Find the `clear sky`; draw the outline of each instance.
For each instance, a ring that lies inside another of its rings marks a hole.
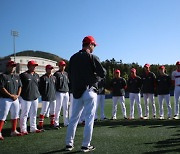
[[[0,57],[6,56],[13,53],[13,39],[11,35],[11,30],[15,30],[19,32],[19,37],[16,38],[16,50],[17,52],[25,50],[38,50],[52,53],[69,60],[70,56],[81,49],[81,43],[83,38],[88,35],[94,36],[98,45],[93,53],[99,57],[101,61],[114,58],[118,61],[120,60],[124,63],[129,63],[136,62],[140,65],[144,65],[145,63],[156,64],[175,64],[176,61],[180,60],[180,0],[0,0]]]

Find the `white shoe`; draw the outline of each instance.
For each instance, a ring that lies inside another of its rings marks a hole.
[[[17,136],[22,136],[22,134],[16,130],[13,132],[11,132],[11,135],[12,137]]]
[[[175,119],[176,119],[176,120],[180,118],[176,115],[172,118]]]
[[[164,116],[160,116],[159,119],[162,120],[164,119]]]
[[[150,118],[148,116],[144,116],[144,120],[145,118],[146,120]]]
[[[82,146],[81,149],[82,152],[87,152],[94,151],[96,148],[95,147],[90,145],[91,146],[85,147]]]

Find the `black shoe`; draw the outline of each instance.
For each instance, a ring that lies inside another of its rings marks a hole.
[[[58,130],[62,128],[59,126],[53,126],[55,127],[53,128]]]
[[[74,146],[66,145],[65,150],[68,151],[72,151],[74,148]]]
[[[83,152],[88,152],[96,150],[95,149],[95,147],[93,146],[83,147],[82,145],[81,150]]]

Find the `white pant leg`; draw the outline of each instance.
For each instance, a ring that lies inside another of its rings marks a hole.
[[[152,105],[152,115],[155,116],[156,116],[156,108],[155,101],[154,94],[148,94],[149,96],[149,100],[151,101]]]
[[[97,95],[97,99],[96,108],[95,119],[98,119],[98,109],[101,102],[101,95]]]
[[[56,102],[55,115],[55,124],[53,125],[58,126],[59,126],[59,118],[62,105],[63,97],[63,93],[57,92],[56,93]]]
[[[56,100],[52,101],[50,101],[50,103],[49,107],[50,111],[49,110],[50,115],[55,115],[55,110],[56,104]]]
[[[180,91],[180,86],[175,86],[174,95],[174,109],[175,115],[179,116],[179,105]]]
[[[127,117],[126,110],[125,101],[125,97],[124,96],[120,96],[120,103],[122,111],[124,117]]]
[[[29,114],[30,118],[30,131],[34,131],[37,130],[37,124],[36,123],[37,115],[38,103],[38,99],[32,101],[29,113],[31,114]]]
[[[138,111],[139,117],[143,117],[142,112],[141,101],[141,97],[140,93],[136,93],[138,94],[135,94],[135,100],[137,104]]]
[[[13,100],[10,108],[11,115],[11,119],[18,119],[19,117],[19,102],[18,97],[14,102]]]
[[[117,106],[118,96],[113,96],[112,98],[113,102],[112,113],[112,118],[116,118],[117,116]]]
[[[158,95],[159,107],[159,113],[160,117],[164,117],[164,112],[163,105],[164,95]]]
[[[130,118],[134,119],[132,118],[134,118],[134,107],[135,101],[135,97],[134,93],[129,93],[130,105]]]
[[[50,102],[48,101],[42,101],[42,106],[40,114],[43,115],[45,115],[46,114],[48,109],[49,109],[49,106]]]
[[[13,101],[14,100],[12,100],[8,98],[0,98],[0,120],[1,120],[5,121],[9,112],[11,105]]]
[[[67,93],[62,94],[64,95],[63,98],[63,103],[62,101],[63,109],[63,116],[64,126],[67,126],[69,124],[68,111],[69,95],[68,91]]]
[[[97,95],[94,91],[90,89],[91,90],[86,90],[82,96],[83,98],[84,103],[85,117],[85,123],[83,139],[82,146],[86,147],[89,146],[90,146],[90,144],[92,137],[94,122],[96,107],[97,99]]]
[[[21,102],[21,111],[20,122],[20,126],[21,132],[27,132],[27,121],[28,115],[31,105],[32,102],[31,101],[27,101],[22,99]]]
[[[101,115],[101,119],[104,119],[105,117],[104,111],[105,101],[105,95],[100,95],[100,105],[101,113],[100,111]]]
[[[69,119],[70,119],[72,115],[72,111],[73,99],[73,95],[74,94],[70,93],[70,100],[69,113]]]
[[[49,105],[46,112],[45,116],[48,117],[49,117],[50,109],[50,105]]]
[[[172,109],[170,99],[170,94],[166,94],[168,95],[164,95],[167,106],[168,112],[168,117],[171,117],[172,115]]]
[[[148,117],[149,117],[149,101],[148,94],[144,93],[143,95],[145,108],[145,116]]]
[[[82,98],[82,97],[78,99],[74,99],[73,97],[72,113],[72,116],[71,116],[69,124],[67,129],[66,138],[66,145],[68,145],[73,146],[74,144],[74,139],[77,126],[79,120],[84,106],[84,102]]]

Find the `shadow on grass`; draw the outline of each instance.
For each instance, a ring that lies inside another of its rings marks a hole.
[[[75,150],[69,151],[65,151],[65,148],[62,148],[64,149],[50,151],[49,152],[41,153],[42,154],[51,154],[62,153],[71,154],[76,153],[80,153],[81,151],[80,150],[74,151]]]

